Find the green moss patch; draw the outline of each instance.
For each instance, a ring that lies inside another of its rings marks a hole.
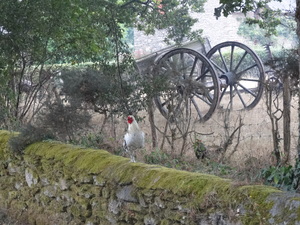
[[[7,147],[9,139],[14,135],[14,134],[8,131],[2,130],[0,130],[0,160],[4,158],[6,151],[7,153]]]
[[[176,170],[154,165],[149,165],[141,163],[130,163],[128,159],[123,157],[115,156],[103,150],[86,149],[71,145],[63,144],[56,142],[41,142],[30,145],[26,150],[26,155],[37,155],[44,158],[61,162],[75,171],[81,171],[90,174],[99,174],[109,181],[121,183],[133,183],[136,187],[146,189],[161,189],[169,191],[180,196],[187,195],[191,195],[199,200],[208,193],[214,191],[224,199],[231,198],[235,195],[248,196],[249,201],[257,201],[260,205],[270,193],[277,192],[276,189],[264,186],[247,186],[236,188],[232,187],[232,181],[211,175],[181,171]]]

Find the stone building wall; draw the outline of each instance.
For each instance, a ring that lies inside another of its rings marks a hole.
[[[15,224],[58,224],[86,224],[90,225],[95,224],[106,225],[110,224],[161,225],[185,224],[189,225],[198,224],[204,225],[217,224],[300,224],[300,195],[280,192],[274,188],[260,185],[252,186],[244,186],[225,179],[210,175],[174,170],[155,165],[148,165],[140,163],[130,163],[129,159],[112,155],[104,150],[90,149],[48,141],[35,143],[26,148],[24,155],[13,155],[7,145],[9,138],[15,135],[6,131],[0,131],[0,209],[9,212],[16,222]]]
[[[219,0],[207,0],[204,6],[205,13],[192,13],[193,18],[198,18],[199,21],[194,25],[193,29],[203,29],[203,37],[208,39],[211,45],[214,46],[222,42],[229,41],[237,41],[241,42],[245,44],[251,44],[246,40],[237,34],[238,29],[241,19],[244,18],[244,15],[240,13],[236,13],[227,17],[221,17],[217,20],[214,15],[214,10],[219,4]],[[163,41],[166,36],[166,31],[157,31],[155,35],[145,35],[143,32],[135,30],[134,33],[134,46],[135,50],[134,54],[137,59],[141,57],[160,50],[167,47],[167,44]]]

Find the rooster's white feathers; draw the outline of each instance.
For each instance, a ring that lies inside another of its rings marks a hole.
[[[124,137],[124,139],[123,146],[126,152],[129,153],[130,157],[132,162],[135,162],[135,155],[134,150],[142,148],[144,148],[144,139],[145,135],[143,131],[139,128],[139,126],[134,117],[135,116],[130,115],[127,119],[128,124],[128,128],[127,132]]]

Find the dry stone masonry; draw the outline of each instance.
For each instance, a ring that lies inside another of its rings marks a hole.
[[[148,165],[140,163],[130,163],[129,159],[112,155],[104,150],[86,149],[76,146],[68,145],[50,141],[35,143],[26,148],[24,155],[13,155],[7,145],[9,138],[16,134],[0,130],[0,212],[7,212],[20,224],[86,224],[90,225],[94,224],[109,225],[107,224],[164,225],[185,224],[189,225],[198,224],[204,225],[209,224],[236,224],[300,224],[300,195],[282,192],[270,187],[260,185],[252,186],[242,186],[229,180],[210,175],[174,170],[155,165]]]

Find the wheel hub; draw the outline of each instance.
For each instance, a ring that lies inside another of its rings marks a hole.
[[[227,72],[219,77],[222,78],[226,80],[226,84],[229,85],[233,85],[237,83],[237,76],[234,72],[228,71],[230,72]]]

